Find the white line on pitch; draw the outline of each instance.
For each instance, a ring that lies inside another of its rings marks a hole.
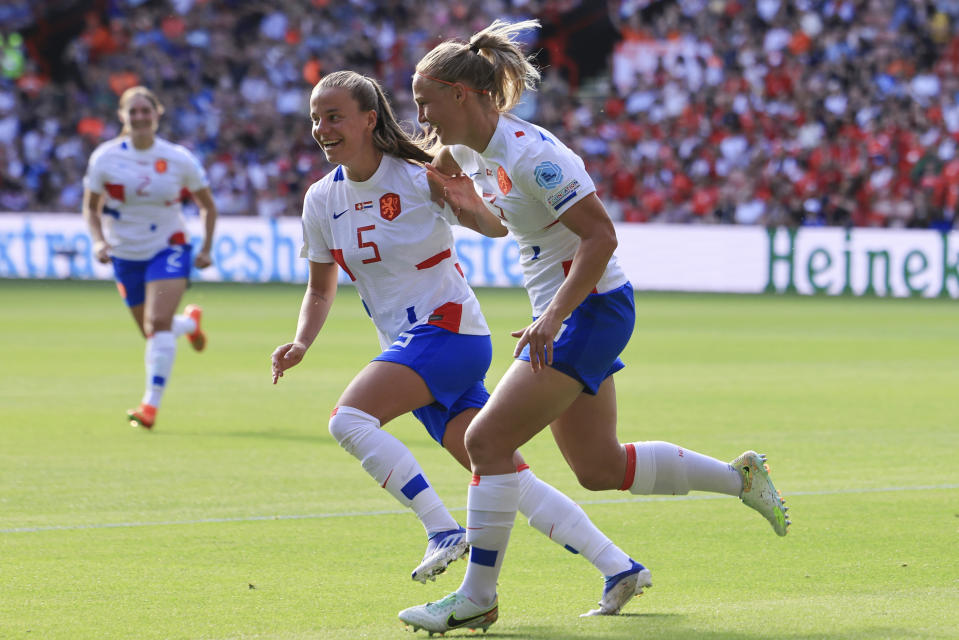
[[[377,516],[407,514],[410,510],[383,510],[377,511],[282,515],[252,516],[225,518],[211,518],[177,521],[131,522],[28,527],[0,529],[0,534],[17,533],[29,533],[49,531],[62,531],[159,526],[249,522],[279,520],[323,519],[330,518]],[[822,496],[852,494],[885,493],[911,491],[927,491],[959,489],[959,484],[895,487],[862,488],[816,491],[799,491],[784,493],[785,497],[798,496]],[[726,499],[732,496],[712,494],[698,494],[681,496],[649,496],[619,499],[577,501],[582,505],[597,505],[644,502]],[[450,511],[465,511],[465,507],[450,508]]]

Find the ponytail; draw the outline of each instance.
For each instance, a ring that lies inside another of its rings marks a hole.
[[[489,96],[498,112],[506,112],[516,106],[525,90],[534,90],[541,76],[539,71],[522,52],[517,36],[524,31],[541,27],[538,20],[529,20],[513,23],[497,20],[489,26],[471,37],[468,43],[449,40],[438,45],[424,56],[416,66],[416,73],[421,76],[445,84],[461,83],[471,91]]]

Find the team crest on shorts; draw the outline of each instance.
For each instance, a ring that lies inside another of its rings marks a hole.
[[[168,167],[168,162],[164,159],[160,158],[155,161],[155,168],[156,172],[161,174],[166,172]]]
[[[385,193],[379,200],[381,217],[389,221],[391,221],[401,214],[401,204],[399,195],[395,193]]]

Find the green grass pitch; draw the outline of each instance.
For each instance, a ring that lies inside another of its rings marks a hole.
[[[302,365],[271,386],[269,354],[293,334],[303,287],[196,284],[184,300],[204,305],[208,350],[196,355],[183,340],[155,432],[140,432],[125,425],[124,411],[138,402],[143,385],[142,342],[110,283],[0,281],[0,639],[204,639],[411,638],[395,616],[399,609],[443,596],[460,583],[463,561],[426,587],[408,579],[424,548],[423,530],[328,436],[327,417],[345,383],[377,352],[374,332],[351,288],[342,289],[328,324]],[[586,561],[555,546],[518,519],[500,582],[500,617],[488,637],[542,639],[959,638],[959,305],[957,301],[638,294],[638,327],[617,377],[621,440],[664,439],[728,460],[749,447],[768,454],[774,480],[789,502],[794,525],[787,538],[777,538],[764,520],[731,497],[641,497],[619,492],[591,493],[579,487],[546,432],[523,448],[536,473],[576,499],[617,544],[652,569],[655,586],[616,617],[580,619],[599,599],[602,579]],[[468,477],[410,417],[389,426],[416,454],[456,517],[464,519]],[[509,330],[522,327],[530,310],[523,291],[479,291],[493,331],[495,356],[489,382],[495,384],[511,359]]]

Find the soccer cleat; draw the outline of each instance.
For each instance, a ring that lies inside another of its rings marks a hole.
[[[466,538],[466,532],[464,528],[460,528],[438,532],[431,535],[428,540],[428,544],[422,562],[414,570],[411,575],[412,579],[425,584],[427,579],[435,581],[436,576],[444,572],[448,565],[466,554],[469,548]]]
[[[194,332],[187,334],[188,340],[195,351],[199,352],[203,351],[206,345],[206,337],[201,328],[202,308],[197,305],[189,304],[184,309],[184,314],[195,321],[196,327]]]
[[[127,411],[127,416],[130,426],[135,427],[142,427],[147,429],[151,429],[155,422],[157,409],[154,406],[143,403],[141,403],[137,409],[132,409]]]
[[[490,606],[482,607],[458,592],[453,592],[438,601],[412,607],[401,611],[398,616],[402,622],[411,626],[414,632],[422,628],[431,636],[434,632],[442,634],[452,629],[465,628],[473,630],[479,628],[485,632],[498,618],[498,600],[496,596]]]
[[[743,487],[740,498],[746,505],[756,510],[766,518],[779,536],[785,536],[791,523],[787,516],[788,509],[769,477],[769,466],[765,464],[766,456],[752,451],[746,451],[730,463],[741,475],[743,483]]]
[[[630,569],[615,575],[606,577],[602,597],[599,603],[599,608],[580,615],[580,617],[585,617],[599,615],[617,615],[623,606],[633,597],[642,596],[644,588],[652,587],[651,572],[642,565],[632,560],[632,565]]]

